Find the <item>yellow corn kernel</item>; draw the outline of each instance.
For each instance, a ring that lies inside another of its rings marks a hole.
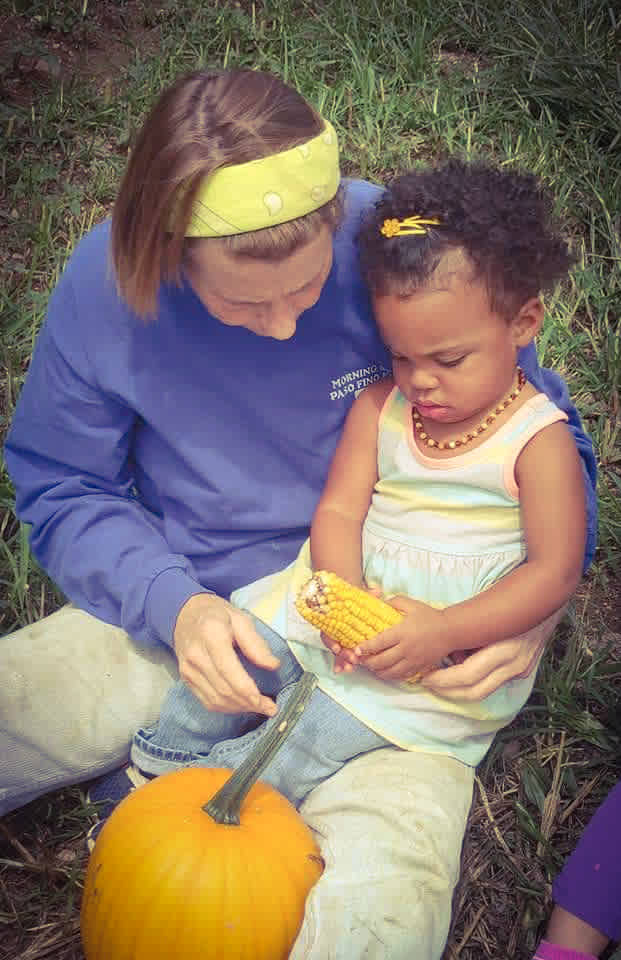
[[[305,619],[343,647],[353,648],[403,619],[403,615],[384,601],[361,589],[353,586],[333,573],[319,570],[300,590],[296,603],[297,610]]]
[[[303,618],[343,647],[352,649],[386,629],[403,621],[404,614],[377,597],[351,584],[330,571],[318,571],[301,588],[296,599],[296,608]],[[417,683],[426,670],[408,679],[407,683]]]

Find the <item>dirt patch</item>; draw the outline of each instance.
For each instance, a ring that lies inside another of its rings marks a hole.
[[[0,13],[0,100],[20,106],[29,105],[56,84],[71,85],[77,82],[93,82],[104,87],[114,83],[121,70],[130,60],[136,47],[145,53],[157,50],[162,22],[165,18],[165,10],[143,0],[128,0],[124,2],[101,0],[81,13],[78,4],[69,5],[59,0],[55,3],[33,4],[30,14]]]

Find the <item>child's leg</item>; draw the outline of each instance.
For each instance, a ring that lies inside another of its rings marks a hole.
[[[618,783],[611,791],[590,820],[575,848],[553,885],[553,897],[556,904],[613,940],[621,939],[621,822],[621,783]]]
[[[541,942],[535,954],[535,960],[591,960],[598,958],[610,940],[598,930],[557,905],[556,904],[549,921],[545,939]]]
[[[207,710],[182,681],[177,681],[164,700],[157,725],[150,728],[141,729],[135,734],[131,749],[131,760],[140,770],[149,774],[158,775],[203,760],[216,743],[244,735],[261,723],[264,718],[255,714],[226,714]],[[264,637],[273,652],[280,660],[280,667],[273,671],[259,668],[240,654],[243,665],[265,695],[275,697],[286,686],[298,679],[302,671],[285,641],[259,621],[255,621],[255,627]]]
[[[621,887],[621,782],[613,789],[597,810],[583,833],[576,847],[553,885],[554,908],[549,921],[545,937],[535,955],[538,960],[575,960],[599,956],[610,940],[621,939],[621,904],[619,894]]]
[[[300,804],[311,790],[339,770],[348,760],[365,753],[387,746],[387,742],[320,690],[316,689],[286,740],[261,775],[261,779],[270,783],[296,805]],[[244,761],[262,737],[280,722],[280,716],[296,686],[294,681],[277,694],[279,713],[243,736],[217,744],[204,760],[198,761],[198,765],[237,767]]]

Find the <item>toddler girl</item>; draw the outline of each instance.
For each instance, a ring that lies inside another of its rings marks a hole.
[[[268,672],[243,662],[264,693],[284,707],[304,667],[318,675],[318,686],[298,724],[263,776],[295,803],[353,756],[386,745],[448,755],[473,766],[480,762],[498,729],[510,722],[529,697],[535,674],[509,682],[481,702],[465,703],[434,696],[423,684],[409,685],[403,681],[457,652],[478,649],[496,640],[535,631],[560,613],[580,580],[584,556],[586,517],[583,475],[576,448],[561,411],[526,379],[516,362],[519,349],[529,345],[540,329],[544,313],[540,295],[564,277],[571,263],[567,247],[552,225],[550,201],[532,176],[453,161],[441,169],[416,171],[396,179],[362,227],[360,239],[362,269],[372,295],[377,324],[392,357],[393,375],[362,390],[352,406],[313,520],[310,539],[293,565],[234,593],[231,599],[287,638],[286,643],[261,624],[281,668]],[[295,612],[294,597],[312,569],[330,569],[354,584],[380,591],[407,615],[402,622],[351,653],[331,647]],[[181,683],[172,691],[187,725],[178,763],[236,767],[278,718],[230,717],[207,712]],[[136,734],[131,754],[135,765],[156,774],[171,768],[170,753],[162,760],[162,728],[154,748],[147,730]],[[167,744],[174,746],[175,730],[170,730]]]

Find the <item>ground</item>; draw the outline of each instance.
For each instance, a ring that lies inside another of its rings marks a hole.
[[[31,104],[54,83],[73,84],[95,79],[103,85],[114,82],[120,68],[131,59],[134,46],[144,50],[156,47],[164,9],[143,0],[120,2],[112,0],[99,0],[88,9],[85,18],[75,12],[78,5],[58,1],[40,5],[40,13],[20,15],[12,11],[0,12],[0,96],[9,102]],[[34,3],[29,6],[38,10],[38,5]]]

